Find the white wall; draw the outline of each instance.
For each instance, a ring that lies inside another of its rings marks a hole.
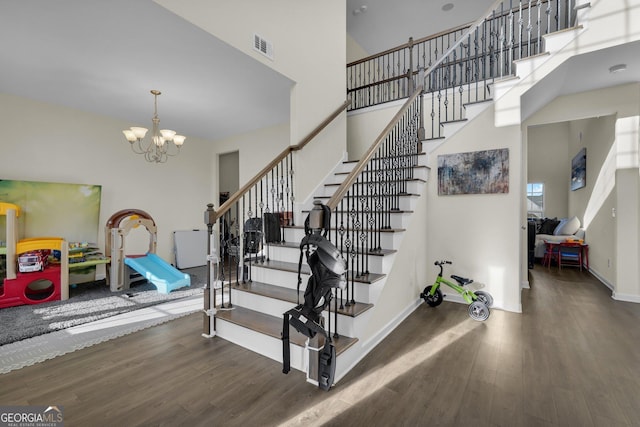
[[[567,193],[569,186],[570,171],[568,167],[569,157],[568,141],[569,137],[569,127],[567,122],[528,127],[527,166],[527,182],[541,182],[545,184],[544,191],[544,206],[545,216],[551,218],[555,217],[560,218],[568,217],[568,202]]]
[[[219,140],[214,143],[212,149],[215,154],[221,154],[233,151],[238,153],[239,179],[239,185],[240,187],[254,177],[256,173],[260,170],[279,153],[288,146],[289,130],[289,125],[279,125],[273,127],[262,129],[257,131],[240,134],[234,136],[223,140]],[[220,168],[218,155],[214,161],[216,169]],[[212,201],[217,208],[218,204],[217,199]],[[218,194],[217,186],[214,186],[214,191]]]
[[[346,38],[347,56],[347,64],[363,58],[369,56],[369,55],[348,33]]]
[[[413,212],[410,222],[403,233],[402,242],[395,255],[393,266],[386,279],[385,285],[373,307],[371,316],[365,332],[360,338],[365,344],[369,339],[373,339],[392,324],[413,311],[420,293],[430,281],[436,278],[428,275],[428,265],[433,264],[428,257],[428,247],[430,243],[428,237],[426,216],[427,205],[426,186],[425,186]]]
[[[640,256],[640,175],[639,171],[640,161],[640,116],[619,119],[616,123],[616,140],[615,144],[617,148],[616,171],[616,212],[612,219],[615,223],[616,230],[615,255],[617,260],[616,267],[616,284],[613,296],[616,299],[640,303],[640,264],[638,260]]]
[[[639,218],[634,200],[640,190],[640,184],[636,178],[639,170],[620,170],[617,161],[619,150],[617,143],[616,124],[619,120],[640,115],[640,84],[635,83],[559,97],[544,107],[523,124],[524,129],[537,125],[562,121],[570,122],[569,134],[570,160],[582,146],[587,146],[587,184],[585,188],[567,193],[569,215],[578,214],[586,227],[586,237],[590,247],[589,258],[591,271],[611,288],[620,299],[640,301],[640,289],[634,288],[619,292],[617,287],[640,282],[640,273],[634,268],[637,263],[629,263],[621,254],[638,253],[637,243],[639,236],[637,232]],[[621,215],[627,225],[621,228],[619,219]],[[611,213],[614,208],[617,214],[615,218]],[[624,276],[624,283],[617,283]]]
[[[220,154],[218,158],[218,162],[219,192],[227,192],[231,195],[240,188],[239,177],[239,154],[237,150],[232,152]]]
[[[329,0],[321,2],[309,2],[294,0],[274,0],[259,2],[248,0],[239,0],[227,2],[213,2],[205,0],[156,0],[156,2],[243,52],[291,79],[295,84],[291,94],[290,144],[297,144],[345,100],[346,28],[346,0]],[[306,168],[304,174],[298,174],[296,185],[301,200],[312,191],[327,171],[341,159],[346,148],[346,117],[344,113],[334,124],[321,134],[299,155],[300,163],[314,166]],[[255,32],[274,44],[274,61],[270,60],[253,50],[253,36]]]
[[[454,263],[445,274],[456,274],[473,279],[494,297],[496,307],[515,312],[521,312],[520,293],[520,238],[525,237],[521,229],[520,210],[522,191],[525,181],[521,164],[522,152],[520,126],[494,128],[494,108],[488,108],[434,151],[430,156],[431,178],[428,183],[427,202],[427,231],[428,249],[425,259],[429,269],[429,277],[435,277],[438,272],[433,265],[434,260],[448,259]],[[459,153],[502,148],[509,148],[509,194],[484,194],[439,196],[437,186],[437,155]]]
[[[133,125],[122,121],[0,93],[0,114],[4,136],[0,142],[0,179],[102,185],[102,195],[97,243],[104,249],[104,229],[107,219],[118,210],[136,208],[148,212],[156,221],[158,229],[158,255],[169,262],[174,262],[172,231],[204,227],[203,213],[211,196],[211,148],[209,142],[188,136],[181,154],[164,164],[151,164],[132,152],[121,131]]]
[[[359,160],[366,152],[406,101],[407,100],[403,100],[387,103],[361,110],[349,112],[348,117],[347,135],[348,137],[347,147],[348,153],[348,160]]]
[[[586,240],[590,245],[589,256],[591,269],[598,272],[606,280],[611,283],[615,282],[615,266],[611,263],[615,249],[615,223],[610,211],[615,207],[616,200],[614,190],[615,172],[607,164],[607,159],[615,160],[615,130],[616,116],[611,115],[602,117],[579,120],[570,122],[569,143],[569,158],[572,159],[582,148],[586,148],[587,166],[585,187],[572,191],[567,191],[567,197],[569,205],[568,216],[576,215],[586,229]]]

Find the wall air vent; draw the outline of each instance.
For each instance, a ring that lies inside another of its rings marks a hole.
[[[273,61],[273,47],[272,43],[266,40],[258,34],[254,34],[254,49],[267,57]]]

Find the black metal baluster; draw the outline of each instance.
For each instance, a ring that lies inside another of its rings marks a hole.
[[[345,256],[344,235],[345,235],[344,220],[345,213],[344,208],[344,199],[339,203],[339,207],[336,208],[336,214],[340,215],[339,227],[336,227],[337,231],[339,234],[339,243],[340,253],[344,259],[349,259]],[[344,292],[342,289],[340,292],[340,309],[344,309]],[[348,280],[348,271],[346,277]],[[348,293],[348,286],[346,290]]]
[[[288,175],[290,180],[290,184],[291,194],[289,199],[290,201],[290,215],[287,221],[286,226],[295,226],[294,215],[294,203],[295,199],[294,182],[294,172],[293,153],[289,153],[289,164]],[[285,242],[284,231],[283,229],[282,242]]]
[[[251,243],[250,238],[247,234],[248,232],[245,228],[243,231],[243,238],[245,245],[243,257],[248,264],[248,282],[251,283],[252,281],[252,266],[254,259],[251,253],[251,251],[255,245],[255,243]],[[248,201],[247,203],[248,207],[248,211],[245,211],[247,218],[243,223],[243,227],[246,228],[246,224],[247,220],[251,220],[254,214],[251,207],[251,201],[252,199],[251,194],[252,190],[250,189],[248,192]]]
[[[284,206],[284,210],[283,219],[280,223],[281,235],[281,241],[284,242],[284,229],[285,225],[289,225],[289,217],[293,214],[293,210],[289,211],[288,208],[291,202],[291,198],[293,195],[291,186],[290,181],[290,160],[291,152],[286,158],[286,169],[285,167],[286,175],[286,200]]]
[[[356,273],[355,262],[355,257],[356,253],[354,247],[356,243],[354,236],[354,222],[355,213],[354,202],[351,195],[351,189],[346,194],[349,219],[348,217],[347,223],[348,243],[347,241],[348,257],[347,261],[351,261],[350,273],[351,285],[350,292],[347,292],[347,301],[346,306],[351,306],[349,296],[353,297]]]

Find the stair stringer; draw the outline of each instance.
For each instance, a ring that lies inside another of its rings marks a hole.
[[[275,337],[265,335],[259,331],[245,328],[218,316],[217,321],[217,336],[249,349],[282,363],[282,341]],[[342,377],[377,344],[369,340],[365,353],[360,352],[358,344],[361,336],[365,335],[372,321],[371,308],[354,317],[339,314],[338,331],[342,336],[355,337],[358,341],[339,354],[336,360],[336,380]],[[241,307],[262,313],[273,318],[282,316],[283,312],[296,304],[277,301],[265,296],[243,295],[241,290],[231,288],[233,307]],[[403,230],[413,216],[412,212],[421,198],[416,195],[402,197],[400,209],[407,212],[394,213],[394,220],[399,230],[395,232],[383,233],[382,246],[386,249],[394,249],[400,246],[405,234]],[[253,281],[275,284],[280,287],[295,289],[297,273],[280,271],[276,268],[268,269],[256,262],[251,268]],[[370,284],[356,283],[356,301],[369,304],[381,301],[380,295],[385,289],[386,281],[384,277]],[[291,342],[291,368],[305,372],[309,365],[309,353],[304,346]],[[335,167],[315,192],[327,197],[326,192],[322,191],[325,185],[340,182],[348,175],[339,172],[349,171],[355,163],[347,162]],[[396,258],[394,252],[379,256],[370,256],[370,258],[381,258],[371,262],[370,272],[385,275],[392,269]],[[290,242],[299,242],[305,233],[300,225],[306,214],[303,210],[296,210],[299,226],[285,228],[286,240]],[[298,263],[299,250],[294,249],[279,248],[271,252],[271,260]],[[415,173],[419,178],[412,189],[417,194],[423,191],[428,175],[426,171],[427,156],[418,156],[421,169]],[[392,316],[398,319],[390,323],[379,336],[385,336],[399,324],[413,309],[406,311],[404,307],[401,314]],[[412,307],[416,306],[418,292],[412,292]],[[303,291],[309,274],[302,274]],[[310,208],[315,195],[305,202]],[[325,324],[328,324],[328,312],[324,311]],[[331,323],[335,321],[333,311]]]
[[[320,181],[318,185],[313,190],[304,200],[296,202],[295,209],[300,214],[299,218],[303,219],[298,223],[302,224],[304,219],[301,213],[306,210],[310,210],[313,206],[313,200],[317,194],[321,194],[325,185],[329,183],[341,183],[338,173],[341,172],[350,172],[350,171],[356,163],[348,163],[347,160],[348,157],[346,152],[344,152],[341,160],[335,165],[333,169],[328,172],[324,179]]]
[[[466,117],[455,121],[442,123],[441,125],[443,129],[443,138],[440,138],[424,140],[423,143],[424,151],[428,154],[432,152],[444,143],[474,119],[490,106],[493,105],[492,99],[487,99],[489,100],[476,102],[465,105],[464,113]]]
[[[394,248],[396,252],[390,270],[385,272],[386,276],[382,285],[372,301],[374,305],[361,320],[365,326],[354,345],[337,359],[335,383],[339,381],[413,312],[417,308],[422,304],[422,299],[418,296],[428,281],[425,255],[427,246],[426,231],[426,196],[427,186],[425,182],[421,187],[417,200],[413,207],[413,212],[403,225],[405,229],[400,240]],[[426,155],[424,161],[428,160]]]
[[[523,121],[521,103],[522,96],[534,86],[572,56],[577,54],[573,43],[585,30],[585,26],[578,26],[549,34],[543,36],[545,51],[544,53],[515,61],[516,78],[509,78],[495,81],[493,85],[495,116],[494,123],[496,127],[500,127],[520,124]]]

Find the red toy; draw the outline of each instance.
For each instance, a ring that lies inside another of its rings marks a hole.
[[[30,238],[17,241],[17,218],[20,213],[20,207],[10,203],[0,202],[0,215],[6,216],[6,224],[7,234],[5,251],[7,258],[7,272],[6,277],[0,287],[0,308],[29,304],[36,304],[51,301],[68,299],[68,245],[64,239],[56,237]],[[53,249],[61,252],[59,265],[47,265],[49,255]],[[17,254],[23,254],[24,259],[20,260]],[[17,266],[20,271],[15,271]]]

